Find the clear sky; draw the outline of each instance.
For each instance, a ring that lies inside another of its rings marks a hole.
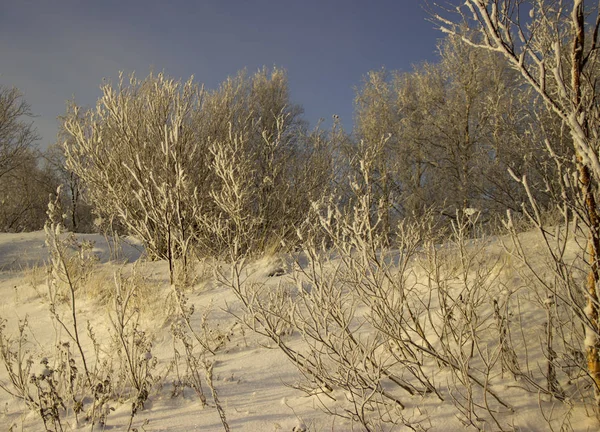
[[[93,106],[100,94],[99,87],[104,77],[114,79],[120,69],[143,77],[151,70],[164,71],[173,78],[187,79],[191,74],[208,88],[215,88],[227,77],[244,68],[252,72],[263,66],[278,66],[287,69],[293,101],[305,107],[305,118],[314,126],[320,117],[330,121],[332,114],[340,115],[347,130],[352,126],[354,90],[368,71],[381,68],[410,71],[413,64],[436,59],[436,42],[442,36],[427,19],[422,0],[72,0],[5,0],[0,7],[0,84],[19,87],[37,116],[35,123],[42,137],[41,148],[55,141],[58,116],[64,113],[66,100],[74,97],[79,105]]]

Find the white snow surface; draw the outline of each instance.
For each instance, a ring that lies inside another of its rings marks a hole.
[[[210,308],[209,323],[229,336],[225,345],[214,357],[214,383],[231,429],[235,431],[341,431],[362,430],[360,424],[352,424],[346,420],[329,416],[319,409],[317,401],[290,386],[302,379],[301,375],[281,351],[272,347],[269,341],[240,326],[231,312],[239,311],[239,304],[233,292],[217,283],[210,271],[217,264],[211,263],[199,275],[192,288],[186,292],[196,311],[193,319],[200,320],[201,312]],[[155,294],[149,296],[142,324],[153,340],[151,356],[158,359],[157,372],[167,376],[161,385],[153,389],[143,409],[135,417],[133,425],[141,431],[219,431],[224,430],[208,389],[204,388],[210,404],[203,408],[193,390],[187,387],[182,395],[173,396],[172,371],[168,369],[173,359],[173,346],[167,302],[170,293],[167,263],[144,261],[143,247],[133,239],[123,239],[119,253],[115,254],[114,245],[101,235],[85,234],[77,238],[93,242],[93,251],[97,258],[96,272],[105,275],[108,282],[115,271],[129,271],[136,261],[140,261],[137,269],[155,289]],[[55,344],[66,339],[50,318],[48,299],[45,295],[45,264],[48,252],[43,232],[0,235],[0,317],[6,320],[5,334],[16,335],[20,320],[27,318],[31,330],[28,349],[34,360],[34,371],[41,372],[44,366],[38,362],[44,357],[52,358]],[[547,431],[549,426],[540,415],[540,403],[550,409],[553,404],[544,397],[516,390],[509,401],[515,409],[515,413],[506,413],[500,418],[505,426],[512,424],[517,431]],[[412,411],[406,413],[407,419],[425,412],[430,420],[430,431],[465,431],[465,426],[457,419],[456,410],[450,401],[441,402],[433,397],[423,396],[411,405]],[[43,431],[43,425],[38,415],[29,411],[22,402],[0,390],[0,431]],[[78,300],[77,312],[84,332],[88,321],[101,345],[109,338],[110,324],[106,305],[92,295]],[[105,427],[97,426],[92,430],[127,430],[131,400],[112,403]],[[256,277],[268,284],[277,284],[281,277],[277,271],[285,259],[264,258],[252,264]],[[574,431],[598,431],[597,420],[582,407],[575,404],[571,412],[571,424]],[[69,414],[63,424],[65,430],[91,430],[91,426],[82,420],[77,424]],[[0,381],[7,383],[7,372],[0,363]],[[489,249],[493,255],[501,249],[497,243],[491,243]],[[502,292],[519,290],[524,288],[507,284]],[[435,381],[442,383],[447,379],[441,370]],[[526,243],[535,248],[534,233]],[[401,426],[385,430],[410,430]],[[540,332],[537,322],[531,332]],[[563,408],[557,404],[555,416]],[[90,349],[88,342],[84,342],[86,350]],[[524,319],[536,319],[526,314]]]

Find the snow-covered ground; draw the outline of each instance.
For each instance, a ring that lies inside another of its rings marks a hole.
[[[331,427],[332,421],[314,408],[312,401],[287,385],[299,380],[299,373],[280,351],[264,347],[267,342],[246,330],[243,334],[232,315],[226,312],[236,300],[234,296],[227,288],[214,284],[204,276],[187,295],[199,311],[205,310],[210,306],[210,325],[226,331],[229,335],[226,345],[217,353],[214,368],[214,381],[231,430],[265,431],[290,430],[303,423],[315,430]],[[44,265],[49,255],[44,232],[17,234],[0,234],[0,317],[6,320],[6,334],[16,335],[19,322],[27,318],[30,330],[30,349],[34,359],[50,358],[54,350],[54,344],[67,339],[51,320],[46,293],[46,273]],[[144,429],[148,431],[202,431],[223,430],[219,416],[211,401],[204,408],[191,388],[185,388],[183,395],[173,396],[172,376],[154,390],[144,408],[134,419],[133,427],[140,427],[148,419]],[[153,346],[152,355],[158,359],[157,371],[160,375],[167,370],[173,357],[173,345],[170,329],[168,312],[164,307],[169,291],[168,268],[165,262],[144,263],[140,271],[157,292],[146,307],[142,325],[152,334]],[[97,272],[105,275],[106,283],[112,283],[112,273],[128,267],[141,256],[141,247],[134,242],[123,242],[119,256],[129,264],[114,263],[111,258],[112,251],[104,237],[97,235],[78,235],[80,239],[94,242],[93,252],[98,257]],[[32,431],[43,430],[43,424],[37,415],[28,411],[24,404],[0,390],[0,430],[10,429]],[[80,300],[77,311],[82,322],[89,321],[98,340],[108,344],[110,324],[106,305],[100,305],[94,300]],[[127,430],[131,403],[125,401],[121,404],[115,403],[104,428],[108,430]],[[63,425],[66,429],[89,430],[90,426],[83,423],[77,427],[72,423]],[[0,380],[7,382],[6,370],[0,367]],[[33,368],[40,368],[36,361]]]
[[[202,319],[223,338],[224,344],[210,359],[214,364],[214,385],[231,430],[246,431],[339,431],[362,430],[361,426],[340,418],[328,416],[320,409],[316,399],[291,387],[303,378],[296,368],[279,349],[274,348],[269,341],[237,323],[234,315],[240,312],[239,302],[231,289],[217,283],[213,275],[214,263],[205,262],[197,267],[192,285],[185,293],[195,309],[191,325],[200,331]],[[86,328],[91,328],[103,359],[110,359],[114,333],[110,321],[112,302],[104,300],[102,291],[115,282],[114,273],[130,274],[135,271],[140,277],[141,325],[152,344],[150,356],[158,361],[152,375],[158,378],[143,408],[133,419],[132,428],[148,431],[220,431],[223,427],[209,389],[203,388],[209,403],[203,407],[194,390],[188,387],[179,392],[174,384],[176,373],[172,365],[175,353],[172,334],[173,294],[169,288],[168,265],[164,262],[148,262],[143,260],[142,246],[128,238],[117,248],[100,235],[82,235],[78,238],[93,242],[92,251],[98,260],[88,280],[89,292],[79,294],[76,308],[84,346],[89,359],[93,350]],[[27,319],[27,355],[33,359],[32,371],[39,373],[44,366],[39,363],[45,356],[52,363],[57,352],[56,346],[68,340],[64,330],[50,316],[46,285],[48,252],[44,232],[0,235],[0,318],[6,320],[4,334],[14,339],[23,320]],[[508,381],[502,391],[515,411],[500,414],[501,424],[509,430],[509,425],[520,431],[545,431],[550,429],[541,412],[561,418],[564,412],[563,407],[544,396],[518,390],[519,384]],[[407,408],[407,418],[420,415],[429,419],[421,425],[432,431],[465,430],[451,401],[441,402],[430,395],[415,397]],[[25,404],[0,389],[0,430],[23,431],[42,431],[44,427],[39,415],[27,409]],[[132,401],[123,396],[110,401],[110,411],[104,426],[96,425],[93,430],[128,430]],[[575,431],[598,430],[597,420],[575,401],[570,414],[570,424]],[[250,265],[261,282],[275,286],[289,275],[268,276],[277,262],[267,258]],[[71,412],[61,412],[63,430],[91,430],[92,426],[81,418],[77,425]],[[503,289],[515,291],[522,289],[522,279],[511,275],[502,279]],[[532,323],[523,325],[533,335],[540,332],[539,315],[523,314]],[[490,256],[499,256],[501,248],[496,240],[485,249]],[[4,365],[0,362],[0,381],[10,389]],[[449,379],[441,369],[434,381],[442,383]],[[537,241],[533,233],[525,241],[534,250]],[[291,334],[289,343],[301,343],[299,336]],[[494,425],[488,425],[484,430],[499,430]],[[406,430],[401,425],[385,430]]]

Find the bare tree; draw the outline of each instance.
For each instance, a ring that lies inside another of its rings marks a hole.
[[[32,122],[29,122],[25,119],[33,117],[29,104],[24,100],[21,92],[16,88],[10,88],[0,85],[0,178],[14,169],[23,162],[23,156],[31,149],[38,137],[37,133]]]
[[[329,185],[331,158],[318,133],[308,133],[301,117],[301,107],[290,103],[286,72],[276,68],[272,70],[262,69],[250,77],[244,72],[226,80],[216,91],[205,91],[190,79],[185,83],[173,80],[161,74],[140,80],[131,75],[128,83],[122,75],[117,87],[106,83],[95,109],[85,111],[71,103],[63,120],[62,147],[65,153],[67,169],[80,180],[96,212],[110,220],[118,220],[127,230],[143,239],[152,255],[169,261],[173,276],[176,260],[185,267],[187,255],[192,249],[199,254],[223,255],[236,247],[241,254],[278,250],[284,239],[296,238],[295,228],[304,218],[314,198]]]
[[[589,273],[586,286],[581,288],[587,302],[584,313],[580,315],[586,330],[585,344],[588,369],[595,386],[596,403],[600,406],[600,333],[598,284],[600,280],[600,269],[598,261],[600,250],[600,219],[597,203],[597,190],[600,179],[599,138],[600,109],[599,104],[598,69],[599,63],[598,48],[600,21],[598,5],[586,8],[584,0],[564,1],[530,0],[469,0],[454,10],[460,17],[453,20],[441,12],[434,16],[443,32],[459,36],[470,45],[500,53],[508,63],[521,74],[528,84],[543,100],[547,108],[555,113],[569,130],[575,155],[575,168],[578,173],[574,183],[578,186],[577,198],[564,204],[578,203],[573,210],[585,223],[589,240],[587,250]],[[564,156],[549,148],[557,164],[565,164]],[[466,32],[465,27],[469,27],[475,32]]]
[[[96,109],[83,112],[75,104],[71,104],[63,121],[65,140],[63,144],[67,168],[80,178],[87,189],[87,196],[98,213],[108,218],[116,218],[130,231],[144,240],[151,254],[168,260],[173,280],[175,259],[185,255],[193,234],[191,225],[200,206],[197,186],[191,183],[190,171],[196,165],[199,152],[198,142],[189,126],[193,109],[200,103],[202,92],[190,81],[183,83],[171,80],[161,75],[151,75],[141,82],[132,75],[127,86],[122,75],[116,90],[110,83],[102,86],[103,96],[98,102]]]
[[[48,173],[38,168],[36,152],[34,146],[35,141],[39,138],[31,120],[33,116],[29,104],[25,101],[21,92],[15,88],[10,88],[0,85],[0,231],[17,231],[39,229],[43,227],[45,203],[48,197],[47,193],[55,187],[54,182],[45,177]]]
[[[378,182],[383,194],[395,194],[396,208],[402,214],[418,213],[431,206],[437,207],[450,218],[454,218],[458,209],[461,214],[468,208],[480,208],[491,214],[503,213],[506,207],[520,212],[520,203],[526,200],[524,192],[513,180],[506,169],[510,167],[515,172],[528,171],[532,184],[542,183],[549,165],[539,128],[530,127],[537,108],[535,97],[529,92],[523,92],[523,79],[509,68],[498,54],[474,49],[456,37],[447,37],[439,44],[440,62],[418,65],[409,73],[378,71],[369,73],[356,97],[356,135],[367,143],[375,143],[386,137]],[[536,136],[529,140],[522,139],[524,133]],[[543,198],[540,189],[536,189],[536,197]],[[456,192],[451,195],[447,194],[448,189]]]
[[[48,196],[56,191],[58,181],[52,172],[38,166],[38,159],[35,153],[28,149],[19,156],[19,161],[15,167],[0,178],[0,231],[7,232],[16,232],[38,230],[43,228],[46,217],[46,212]]]

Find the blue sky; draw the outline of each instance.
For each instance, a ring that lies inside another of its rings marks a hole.
[[[436,42],[442,36],[427,19],[421,0],[196,0],[129,0],[17,0],[4,3],[0,8],[0,84],[21,88],[36,115],[35,123],[42,137],[41,148],[55,141],[58,116],[64,113],[66,99],[74,97],[79,105],[92,106],[98,98],[102,78],[114,79],[120,69],[144,77],[150,70],[165,71],[170,77],[187,79],[191,74],[208,88],[214,88],[227,77],[244,68],[252,72],[263,66],[278,66],[287,69],[293,101],[304,106],[306,118],[313,127],[320,117],[329,122],[333,114],[340,115],[347,130],[352,126],[354,90],[368,71],[381,68],[410,71],[413,64],[435,59]]]

